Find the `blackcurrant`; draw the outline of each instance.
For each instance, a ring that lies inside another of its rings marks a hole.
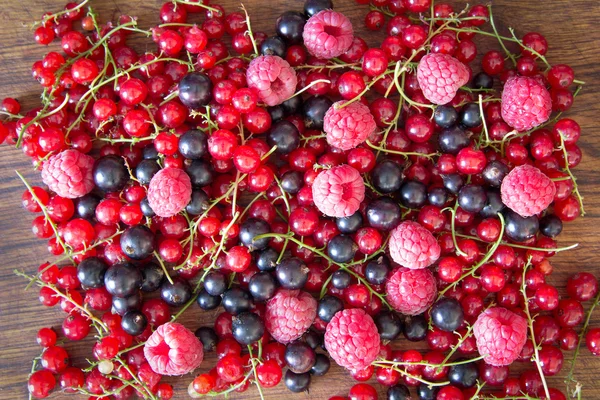
[[[353,259],[358,247],[350,236],[342,235],[338,235],[331,239],[327,245],[327,253],[330,258],[335,262],[340,263],[345,263],[349,262]]]
[[[77,276],[82,286],[89,288],[98,288],[104,286],[104,277],[108,267],[99,257],[89,257],[80,262],[77,268]]]
[[[430,312],[433,325],[444,331],[451,332],[455,331],[464,323],[464,314],[463,309],[459,301],[453,298],[447,298],[445,297],[436,302],[432,307]]]
[[[305,101],[303,105],[303,109],[304,121],[307,129],[323,130],[324,117],[326,113],[333,104],[331,100],[326,97],[320,96],[316,97],[314,96],[309,98]]]
[[[268,272],[259,272],[252,276],[249,282],[249,286],[248,286],[250,293],[255,300],[260,302],[265,301],[271,298],[275,293],[277,289],[277,283],[274,277]]]
[[[196,301],[198,305],[201,309],[206,311],[216,309],[221,303],[221,296],[214,296],[208,293],[206,289],[202,289],[198,295]]]
[[[293,11],[287,11],[278,18],[276,22],[276,29],[277,35],[284,39],[288,44],[296,44],[302,42],[302,37],[304,26],[306,22],[305,16],[301,13]]]
[[[420,341],[424,340],[428,331],[428,324],[424,316],[420,315],[414,316],[406,317],[404,321],[403,328],[403,336],[410,341]]]
[[[458,194],[458,203],[461,208],[467,212],[476,213],[482,210],[485,206],[487,201],[487,197],[485,189],[481,186],[468,184],[462,187]]]
[[[557,236],[561,233],[563,225],[561,220],[556,215],[552,214],[548,214],[540,220],[540,232],[545,236],[553,238]]]
[[[212,91],[213,85],[211,79],[205,74],[201,72],[192,72],[183,77],[179,83],[178,88],[179,98],[182,103],[189,108],[197,110],[209,104],[212,97]]]
[[[336,225],[338,229],[341,233],[348,234],[354,233],[362,226],[363,222],[363,218],[361,213],[362,212],[358,211],[353,214],[346,217],[336,218]]]
[[[132,336],[136,336],[142,334],[146,328],[148,323],[146,318],[144,314],[140,311],[136,310],[132,310],[123,315],[121,322],[121,326],[124,331]]]
[[[401,211],[399,205],[390,198],[388,197],[382,197],[369,203],[366,209],[366,215],[370,226],[379,230],[388,231],[396,227],[400,221],[401,217]]]
[[[104,282],[106,289],[111,295],[119,297],[126,297],[131,295],[140,289],[142,282],[142,274],[137,267],[129,263],[123,262],[125,263],[118,263],[113,265],[108,268],[104,276]]]
[[[232,319],[232,333],[235,340],[242,345],[249,345],[258,341],[264,335],[265,329],[262,319],[257,314],[250,312],[243,312]]]
[[[129,174],[123,158],[115,155],[107,155],[96,160],[93,170],[93,174],[94,182],[97,188],[105,192],[117,192],[124,188],[129,180]]]
[[[344,309],[344,305],[342,301],[338,298],[330,295],[326,295],[319,301],[317,309],[317,314],[319,318],[325,322],[329,322],[333,317],[336,313]]]
[[[437,125],[442,128],[449,128],[453,127],[456,123],[458,119],[458,113],[454,107],[450,106],[441,105],[436,108],[434,114],[434,120]]]
[[[121,249],[125,255],[135,260],[142,260],[150,256],[154,251],[154,234],[146,225],[137,225],[127,229],[121,236],[120,243]]]
[[[317,376],[322,376],[326,374],[329,370],[331,365],[330,359],[326,355],[322,354],[317,354],[313,365],[310,370],[310,374]]]
[[[159,289],[165,277],[164,270],[157,264],[152,262],[145,265],[141,270],[142,275],[143,279],[142,278],[141,290],[145,292],[153,292]]]
[[[224,274],[218,271],[210,271],[206,276],[204,280],[204,288],[210,295],[214,296],[218,296],[222,295],[227,288],[227,283]]]
[[[403,182],[403,172],[401,167],[396,162],[389,160],[384,160],[376,165],[370,173],[371,183],[378,192],[385,194],[392,193],[400,189]]]
[[[537,216],[523,217],[511,210],[506,209],[504,212],[505,226],[505,234],[511,239],[517,242],[523,242],[535,236],[539,230],[539,222]]]
[[[303,373],[308,372],[315,363],[316,355],[313,349],[304,342],[297,341],[288,344],[285,353],[285,360],[290,370],[296,373]]]
[[[184,168],[185,172],[189,175],[193,188],[201,188],[208,185],[212,183],[216,175],[214,169],[211,164],[204,160],[187,160],[184,164]]]
[[[271,146],[277,146],[276,152],[282,154],[287,154],[296,149],[300,144],[300,134],[296,126],[292,123],[288,121],[283,120],[275,123],[267,135],[267,143]]]
[[[233,315],[238,315],[244,312],[249,311],[252,305],[251,295],[246,291],[238,287],[232,287],[224,292],[222,302],[224,309],[229,313]]]
[[[210,352],[214,351],[219,340],[219,338],[214,329],[209,327],[200,327],[195,331],[195,335],[201,342],[203,346],[203,352]]]
[[[161,298],[168,304],[175,307],[182,306],[190,300],[192,296],[192,289],[190,285],[187,281],[180,278],[173,278],[173,284],[169,280],[165,280],[161,286],[160,290]]]
[[[256,239],[257,236],[266,234],[270,232],[270,225],[265,221],[258,218],[249,218],[240,225],[239,239],[241,243],[248,247],[251,251],[256,250],[266,250],[270,240],[268,237]]]
[[[398,315],[393,312],[385,311],[381,312],[375,316],[374,321],[377,327],[381,339],[386,340],[393,340],[397,338],[402,331],[402,322]]]
[[[199,159],[205,156],[208,152],[207,145],[207,136],[204,132],[200,130],[193,129],[186,132],[180,136],[178,144],[179,153],[186,159]]]
[[[281,261],[276,268],[276,275],[279,283],[283,288],[294,290],[303,288],[308,279],[308,268],[299,258],[288,258]]]

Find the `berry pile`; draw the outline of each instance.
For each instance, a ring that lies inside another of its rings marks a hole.
[[[583,85],[568,65],[550,65],[545,57],[549,45],[540,33],[498,35],[490,6],[475,5],[456,12],[450,5],[427,0],[357,0],[371,6],[365,20],[366,29],[386,31],[380,47],[369,48],[348,18],[335,10],[331,0],[306,0],[303,10],[285,12],[277,19],[275,37],[253,31],[246,9],[230,13],[206,0],[174,0],[161,5],[159,25],[144,31],[130,15],[102,25],[87,0],[44,15],[35,30],[35,40],[44,46],[58,40],[61,46],[33,65],[32,74],[43,87],[41,107],[22,113],[17,100],[5,98],[0,105],[0,141],[19,146],[40,172],[45,188],[24,182],[23,207],[39,215],[32,221],[33,234],[48,241],[48,251],[57,258],[40,266],[36,273],[15,272],[39,288],[39,300],[47,307],[59,305],[66,315],[60,333],[43,327],[36,338],[44,350],[35,362],[27,385],[32,398],[45,398],[55,391],[87,395],[91,399],[171,399],[175,389],[161,378],[191,374],[199,367],[208,372],[185,376],[191,398],[242,392],[255,385],[261,398],[281,381],[292,392],[308,391],[310,382],[328,373],[332,360],[360,382],[349,390],[348,399],[378,399],[370,378],[387,388],[387,399],[432,399],[511,398],[559,400],[582,393],[573,370],[583,340],[595,355],[600,355],[600,328],[589,329],[590,314],[600,298],[597,278],[583,271],[568,278],[566,298],[551,284],[552,255],[576,246],[558,247],[556,240],[565,223],[585,214],[573,171],[581,159],[579,124],[564,116]],[[89,365],[72,365],[62,340],[78,341],[94,336]],[[219,310],[213,327],[184,326],[177,319],[190,309]],[[547,377],[561,373],[565,351],[575,351],[565,388],[549,387]],[[496,39],[502,51],[488,51],[476,66],[475,36]],[[141,54],[126,43],[134,33],[150,36],[157,49]],[[425,351],[394,349],[399,341],[423,342]],[[219,356],[215,366],[205,366],[208,352]],[[586,314],[582,303],[594,302]]]

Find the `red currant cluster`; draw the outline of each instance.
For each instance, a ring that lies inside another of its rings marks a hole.
[[[171,399],[174,391],[161,377],[191,373],[209,351],[217,354],[216,366],[192,379],[187,391],[192,398],[242,392],[255,385],[259,393],[282,382],[291,392],[306,392],[312,379],[327,374],[331,358],[361,383],[373,378],[387,389],[387,400],[408,399],[415,389],[419,399],[521,398],[566,399],[561,390],[549,386],[546,378],[561,373],[565,351],[575,351],[566,381],[568,396],[582,395],[574,368],[584,336],[590,352],[600,355],[600,329],[589,329],[590,316],[600,297],[597,278],[585,271],[571,276],[563,299],[550,279],[553,255],[577,246],[558,247],[555,240],[566,223],[585,213],[572,169],[581,161],[580,126],[563,116],[583,86],[569,66],[548,64],[546,39],[538,33],[499,35],[490,6],[476,5],[461,11],[432,0],[357,0],[371,7],[364,21],[367,29],[387,32],[379,48],[370,48],[330,0],[306,0],[303,12],[288,11],[277,19],[275,37],[253,31],[246,10],[230,13],[206,0],[172,0],[161,5],[159,25],[144,31],[130,15],[102,24],[87,1],[67,4],[63,11],[45,14],[35,30],[35,41],[46,46],[58,38],[62,51],[49,51],[31,70],[43,89],[41,106],[22,114],[19,103],[10,97],[1,101],[0,141],[18,145],[40,171],[46,188],[24,182],[23,207],[37,215],[31,228],[57,259],[41,265],[34,275],[15,271],[39,288],[40,303],[66,312],[61,336],[74,342],[95,334],[90,365],[75,367],[51,328],[40,329],[37,342],[45,349],[34,363],[28,385],[31,396],[44,399],[56,388],[97,398]],[[200,327],[194,332],[175,321],[195,303],[201,311],[222,308],[212,327]],[[471,70],[477,55],[476,36],[494,38],[503,50],[484,53],[478,74]],[[158,50],[140,54],[126,43],[136,33],[151,37]],[[348,399],[378,399],[377,390],[366,382],[351,387]],[[426,342],[427,351],[399,350],[393,345],[400,336],[411,342]],[[531,364],[518,377],[514,361]],[[587,315],[581,303],[593,301]]]

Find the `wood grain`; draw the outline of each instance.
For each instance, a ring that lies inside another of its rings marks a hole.
[[[588,83],[567,115],[577,119],[583,129],[580,144],[584,157],[576,172],[585,201],[587,217],[566,225],[560,240],[561,246],[577,242],[581,244],[576,250],[555,256],[552,260],[556,273],[551,278],[563,289],[567,276],[576,271],[591,271],[600,276],[600,238],[597,233],[600,222],[600,178],[598,161],[600,154],[600,130],[598,126],[597,83],[600,78],[597,52],[600,47],[600,32],[597,27],[600,4],[597,0],[549,0],[543,1],[493,0],[498,25],[505,34],[508,26],[516,27],[519,35],[533,30],[543,33],[550,43],[549,60],[553,63],[567,63],[575,69],[577,78]],[[35,342],[35,334],[41,326],[53,326],[59,331],[64,316],[59,309],[45,309],[37,300],[37,290],[23,291],[25,283],[11,272],[16,268],[32,273],[48,258],[44,242],[34,239],[30,229],[32,216],[20,207],[20,197],[24,188],[13,171],[20,170],[31,183],[39,183],[40,179],[20,150],[2,145],[0,149],[0,323],[0,369],[3,375],[0,384],[0,399],[22,399],[27,397],[26,382],[33,358],[39,355],[40,349]],[[16,97],[27,107],[35,106],[40,87],[31,79],[30,66],[49,50],[58,50],[56,43],[45,49],[33,43],[31,30],[25,26],[41,16],[44,11],[62,9],[63,0],[21,0],[5,2],[0,9],[0,97]],[[103,22],[125,13],[138,16],[142,27],[148,27],[158,21],[159,0],[92,0],[92,4]],[[290,394],[282,385],[267,392],[267,398],[325,399],[333,395],[346,395],[353,382],[340,368],[333,368],[326,377],[314,379],[309,394]],[[285,10],[301,9],[303,1],[270,1],[248,0],[244,3],[251,14],[254,29],[273,34],[276,17]],[[600,385],[596,382],[600,359],[591,357],[584,348],[577,364],[577,377],[584,386],[584,399],[600,399]],[[383,34],[365,33],[362,20],[366,12],[366,6],[357,6],[353,0],[336,0],[336,8],[351,17],[355,27],[374,46]],[[70,343],[66,345],[76,365],[84,365],[86,357],[91,357],[91,346],[88,339],[85,343]],[[211,323],[217,313],[201,313],[196,309],[187,313],[183,321],[193,329]],[[167,381],[177,382],[177,398],[187,398],[185,391],[191,376]],[[138,50],[153,49],[153,43],[140,39],[133,42]],[[231,396],[240,399],[258,398],[255,389],[251,388],[247,393]],[[239,0],[218,1],[231,11],[239,5]],[[551,386],[563,387],[562,376],[549,378]],[[401,339],[396,343],[399,348],[413,347]],[[213,356],[207,358],[203,370],[214,364]],[[54,393],[52,399],[70,398],[62,393]],[[599,314],[593,318],[593,323],[600,323]],[[564,356],[569,359],[572,353],[568,352]],[[569,366],[566,360],[563,373]],[[196,15],[191,21],[199,21]]]

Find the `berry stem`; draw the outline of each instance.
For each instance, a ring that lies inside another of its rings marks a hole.
[[[366,141],[367,145],[373,149],[386,153],[404,156],[404,157],[408,158],[410,156],[424,157],[430,159],[430,160],[440,155],[440,153],[431,153],[427,154],[416,152],[403,152],[394,150],[390,150],[374,144],[367,139]]]
[[[63,249],[64,253],[68,255],[70,260],[73,261],[70,250],[68,246],[62,239],[58,231],[58,228],[51,218],[46,207],[39,199],[32,188],[22,175],[18,171],[14,171],[24,184],[30,193],[32,197],[36,202],[42,211],[42,212],[47,223],[51,226],[54,233],[56,239]]]
[[[534,350],[534,354],[532,360],[536,365],[539,375],[541,379],[545,394],[547,399],[550,399],[549,391],[545,376],[543,372],[539,356],[539,349],[540,345],[536,343],[535,334],[533,324],[534,317],[530,314],[529,305],[529,299],[526,292],[527,282],[526,277],[526,273],[528,269],[531,265],[531,258],[529,258],[526,264],[523,269],[522,278],[521,292],[524,300],[524,305],[523,310],[527,318],[530,335],[533,345]]]
[[[240,6],[244,13],[245,14],[247,29],[246,33],[249,35],[254,50],[254,54],[258,57],[259,53],[257,45],[251,26],[251,21],[248,13],[243,3]]]
[[[321,250],[305,244],[300,240],[296,239],[291,233],[286,234],[268,233],[267,234],[259,235],[254,238],[255,241],[264,238],[278,238],[287,239],[293,242],[299,246],[307,249],[318,255],[326,260],[331,264],[335,265],[349,273],[357,279],[362,284],[367,287],[370,292],[381,300],[383,304],[387,306],[390,310],[393,309],[386,299],[384,295],[374,290],[366,280],[352,269],[351,266],[359,264],[373,258],[379,254],[381,250],[367,257],[361,261],[348,264],[337,263],[328,256]],[[383,249],[386,247],[384,243],[381,248]]]
[[[312,87],[318,84],[323,83],[331,84],[331,81],[326,79],[319,79],[312,82],[311,83],[295,93],[291,96],[287,98],[284,102],[289,100],[303,93],[308,90]]]
[[[254,383],[256,386],[261,400],[265,400],[263,392],[262,393],[262,388],[258,379],[258,377],[256,369],[256,364],[261,362],[261,361],[253,356],[252,346],[248,345],[247,347],[249,352],[251,366],[254,377]]]
[[[174,283],[162,259],[159,254],[155,251],[153,253],[159,264],[164,272],[166,277],[170,284],[172,284]]]
[[[388,368],[391,366],[406,366],[404,367],[413,366],[421,366],[435,368],[441,368],[468,364],[479,361],[484,359],[485,356],[477,356],[479,357],[452,362],[446,362],[449,360],[444,360],[443,362],[438,364],[434,364],[426,362],[412,362],[394,361],[390,361],[386,360],[373,362],[372,365],[376,367]]]
[[[456,212],[458,208],[458,200],[456,200],[455,205],[451,210],[450,208],[451,216],[451,234],[456,253],[457,255],[461,256],[465,256],[468,255],[459,248],[456,238],[457,234],[455,226]]]
[[[73,12],[78,10],[85,6],[89,1],[90,0],[84,0],[76,6],[72,8],[66,8],[63,10],[59,12],[47,15],[45,15],[42,19],[42,21],[35,22],[33,25],[34,27],[42,24],[46,24],[48,22],[52,20],[57,22],[58,17],[60,17],[70,12]]]
[[[571,179],[573,183],[573,191],[579,203],[580,209],[580,215],[584,217],[585,213],[583,202],[583,198],[580,193],[578,187],[576,178],[571,171],[569,165],[569,161],[568,152],[565,145],[563,133],[559,131],[560,141],[560,148],[563,154],[565,171],[567,172]]]
[[[207,5],[203,4],[202,0],[200,0],[197,2],[190,1],[184,0],[171,0],[174,2],[173,3],[200,7],[210,11],[216,12],[220,12],[218,9],[211,7]]]
[[[478,269],[483,265],[489,261],[502,241],[503,236],[505,228],[505,223],[504,218],[501,213],[497,213],[499,220],[500,218],[501,226],[499,236],[497,240],[493,244],[482,259],[477,263],[467,272],[460,277],[457,281],[453,282],[446,287],[442,290],[440,290],[438,298],[439,299],[443,297],[445,293],[454,288],[464,279],[470,276],[473,276]],[[455,244],[457,251],[459,247]],[[454,215],[453,218],[454,221]]]
[[[44,282],[36,276],[31,276],[24,273],[18,270],[12,271],[18,276],[22,277],[36,284],[40,287],[46,287],[50,289],[54,292],[56,296],[60,297],[68,301],[76,308],[87,318],[91,321],[94,322],[94,326],[99,325],[105,332],[109,332],[109,330],[105,323],[99,319],[87,309],[87,307],[81,305],[74,301],[71,297],[66,294],[62,292],[55,286],[51,284]]]
[[[496,37],[500,45],[504,51],[515,67],[516,67],[517,64],[515,56],[507,49],[501,37],[498,33],[493,16],[492,7],[491,3],[490,5],[489,3],[488,8],[490,24],[494,32],[494,35],[490,35]],[[490,34],[485,33],[489,36]]]
[[[579,336],[577,345],[574,351],[572,359],[570,361],[570,368],[566,378],[564,382],[567,384],[567,390],[571,391],[570,387],[569,387],[571,383],[576,383],[576,388],[572,392],[572,396],[575,397],[575,395],[581,396],[581,390],[582,386],[574,377],[575,367],[582,343],[586,334],[588,330],[591,319],[593,312],[600,302],[600,290],[593,300],[592,304],[587,312],[586,318],[583,326]]]
[[[506,246],[527,250],[536,251],[547,252],[551,252],[556,253],[571,250],[576,248],[580,245],[577,243],[569,246],[557,248],[546,248],[532,247],[520,245],[508,242],[502,242],[499,244]],[[484,241],[478,237],[457,233],[456,235],[459,237],[475,240],[480,242]]]

